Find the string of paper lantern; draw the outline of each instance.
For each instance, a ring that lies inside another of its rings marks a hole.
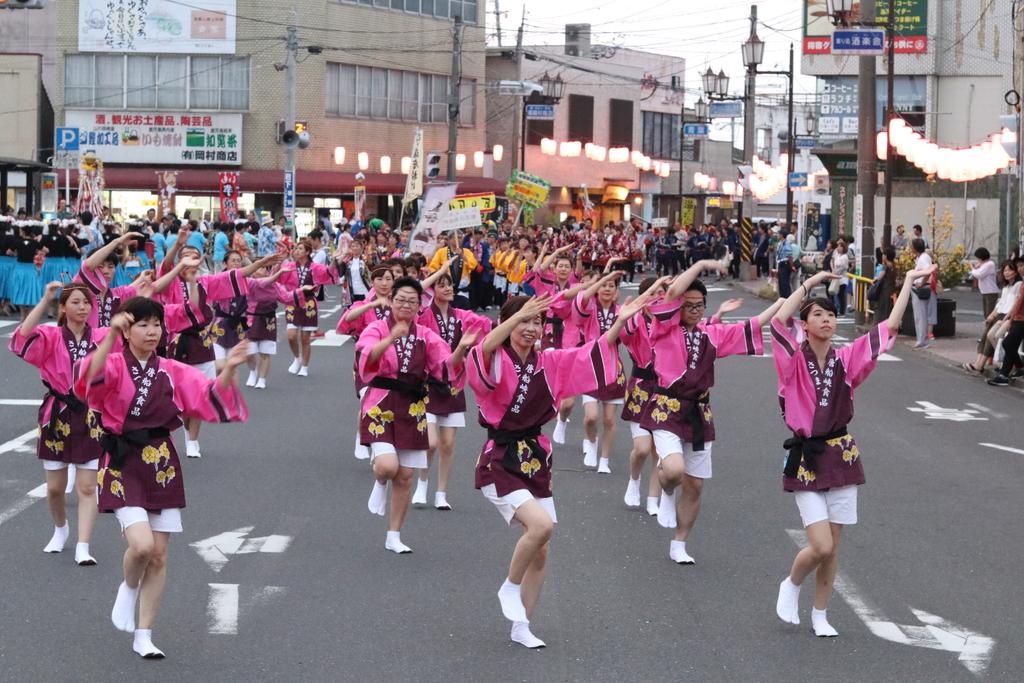
[[[888,134],[883,130],[876,135],[876,152],[879,160],[886,160],[888,151],[888,139],[891,138],[894,150],[927,175],[934,175],[941,179],[956,182],[968,182],[991,176],[1008,167],[1012,160],[1003,147],[1004,143],[1016,143],[1016,133],[1005,129],[970,147],[956,148],[942,146],[930,141],[914,130],[901,118],[893,118],[889,123]]]
[[[616,164],[629,162],[644,172],[651,172],[661,177],[668,177],[671,172],[671,166],[668,161],[656,160],[638,150],[631,150],[627,147],[616,147],[608,148],[592,143],[583,144],[578,141],[558,141],[545,137],[540,140],[540,150],[542,154],[550,156],[560,156],[566,158],[573,158],[583,156],[591,160]]]
[[[364,172],[370,169],[371,160],[368,152],[359,152],[356,157],[359,170]],[[333,156],[335,165],[344,165],[346,158],[346,147],[338,146],[333,149]],[[390,174],[392,170],[392,160],[390,156],[384,155],[379,158],[379,166],[381,174]],[[472,160],[474,168],[483,168],[486,151],[478,150],[472,153]],[[502,145],[496,143],[491,152],[495,162],[500,162],[503,158],[504,149]],[[456,168],[461,171],[465,169],[467,162],[467,155],[461,153],[456,155]],[[401,157],[401,174],[408,174],[411,168],[411,157]]]

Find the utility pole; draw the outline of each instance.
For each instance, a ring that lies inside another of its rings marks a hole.
[[[295,129],[296,107],[296,70],[298,46],[297,30],[295,26],[288,26],[287,31],[286,88],[286,102],[285,127],[286,131]],[[291,172],[294,179],[296,149],[292,146],[286,146],[286,171]]]
[[[891,140],[888,135],[890,121],[896,116],[894,97],[895,47],[896,35],[894,0],[888,0],[888,9],[886,26],[887,44],[887,96],[884,120],[887,142],[887,157],[885,167],[884,185],[885,191],[885,203],[882,246],[890,246],[892,229],[891,221],[893,190],[896,156]],[[871,120],[874,121],[874,100],[871,107]],[[873,244],[871,252],[873,258]]]
[[[792,42],[789,49],[789,64],[787,124],[787,197],[786,218],[789,229],[798,239],[801,233],[799,229],[793,225],[793,202],[794,198],[792,185],[789,181],[790,174],[794,173],[796,148],[795,139],[796,128],[794,114],[794,50]],[[803,220],[798,214],[797,221]],[[797,245],[802,249],[803,245]]]
[[[494,10],[498,47],[502,47],[501,15],[499,0],[494,0]]]
[[[746,166],[751,166],[753,161],[755,141],[755,114],[756,110],[755,95],[755,88],[757,69],[757,64],[749,64],[747,68],[745,83],[744,106],[744,161]],[[748,187],[744,189],[743,213],[750,226],[744,225],[742,221],[740,226],[741,248],[741,254],[746,255],[750,254],[751,248],[751,234],[756,208],[755,198],[749,187],[749,182]],[[757,5],[751,5],[750,24],[750,36],[756,35],[757,15]],[[741,279],[745,280],[749,279],[750,263],[748,258],[741,258]]]
[[[459,123],[461,82],[462,74],[462,34],[463,24],[462,17],[458,15],[454,17],[451,76],[448,110],[448,123],[447,180],[453,183],[456,179],[456,162],[458,129]]]
[[[518,108],[518,114],[520,118],[518,127],[513,121],[513,133],[514,149],[519,151],[519,169],[524,171],[525,167],[526,124],[525,105],[525,97]],[[519,80],[523,80],[522,65],[523,41],[525,18],[525,5],[524,5],[520,25],[517,32],[516,48],[514,54],[514,58],[516,65],[516,73]],[[517,165],[513,160],[512,169]]]
[[[861,200],[862,231],[860,239],[861,250],[859,267],[861,274],[867,275],[873,272],[875,243],[875,201],[877,192],[876,143],[876,56],[860,56],[858,60],[858,108],[859,112],[857,154],[857,193]],[[860,0],[860,17],[866,21],[874,21],[876,13],[876,0]]]

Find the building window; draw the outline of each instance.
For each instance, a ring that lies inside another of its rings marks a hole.
[[[149,55],[106,55],[72,54],[65,57],[65,77],[64,106],[70,108],[163,110],[244,111],[249,109],[249,57],[204,57]]]
[[[427,123],[448,123],[448,96],[450,79],[446,76],[391,69],[332,63],[328,63],[326,70],[325,95],[325,112],[333,116]],[[460,88],[460,125],[468,127],[475,125],[475,80],[463,79]]]
[[[593,142],[593,122],[594,98],[590,96],[578,95],[569,95],[568,122],[568,140],[577,141],[583,143]]]
[[[531,145],[539,145],[542,138],[554,138],[554,120],[526,119],[526,144]]]
[[[642,150],[644,154],[659,159],[678,159],[680,152],[680,144],[681,132],[679,115],[656,112],[642,111],[643,133]]]
[[[756,140],[755,145],[756,153],[761,160],[771,161],[773,152],[772,128],[758,128],[756,131]]]
[[[631,100],[610,99],[609,147],[633,147],[633,112],[634,106]]]
[[[461,16],[465,23],[473,24],[477,23],[479,0],[340,0],[340,2],[387,9],[443,19],[452,19],[456,16]]]

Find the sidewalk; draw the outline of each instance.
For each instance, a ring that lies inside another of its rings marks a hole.
[[[927,349],[913,351],[928,356],[942,364],[959,369],[961,363],[975,360],[977,352],[977,343],[984,329],[984,322],[967,322],[958,318],[956,328],[956,336],[949,338],[936,338]],[[767,279],[749,281],[729,281],[732,285],[764,299],[774,300],[776,293]],[[912,351],[916,339],[901,334],[896,343]]]

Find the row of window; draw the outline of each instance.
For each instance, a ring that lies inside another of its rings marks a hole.
[[[678,114],[642,111],[642,141],[641,148],[644,154],[659,159],[678,159],[680,154],[681,135],[680,118]],[[567,99],[568,111],[568,139],[585,143],[594,141],[594,97],[580,95],[570,95]],[[633,119],[634,103],[630,100],[611,99],[609,103],[609,132],[608,147],[633,147]],[[554,138],[554,121],[527,120],[526,144],[539,145],[542,138]]]
[[[445,19],[461,16],[464,22],[473,24],[477,23],[478,5],[478,0],[340,0],[346,3],[364,5]]]
[[[325,108],[327,115],[425,123],[446,123],[448,119],[449,76],[391,69],[331,63],[326,64]],[[460,86],[460,125],[473,126],[475,119],[475,80],[463,79]]]
[[[134,108],[214,111],[244,111],[249,109],[249,57],[74,54],[65,57],[64,103],[67,108],[98,108],[111,109]]]

